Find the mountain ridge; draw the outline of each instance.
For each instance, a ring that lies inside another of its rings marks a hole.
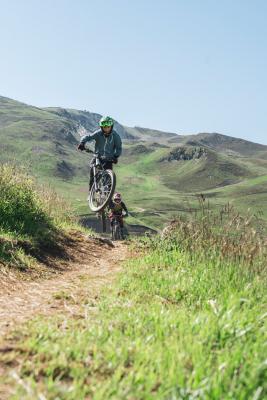
[[[172,132],[164,131],[153,128],[142,127],[140,126],[129,127],[121,124],[117,121],[115,121],[115,126],[122,139],[131,140],[141,140],[143,139],[142,135],[146,135],[151,141],[155,138],[161,138],[163,137],[168,140],[171,144],[176,143],[183,142],[194,139],[198,142],[204,145],[216,147],[212,142],[216,139],[221,138],[221,144],[228,141],[243,144],[252,144],[258,147],[258,149],[267,151],[267,145],[258,143],[245,139],[223,134],[216,132],[201,132],[194,134],[179,134]],[[75,121],[85,128],[92,131],[98,127],[98,122],[102,115],[98,113],[85,110],[81,110],[61,107],[38,107],[3,96],[0,95],[0,111],[1,113],[1,103],[5,102],[14,104],[20,108],[25,107],[39,112],[50,113],[46,115],[52,114],[59,117],[73,122]],[[2,117],[0,113],[0,127],[1,127]],[[140,137],[136,137],[138,131],[141,136]],[[217,142],[217,149],[219,145]]]

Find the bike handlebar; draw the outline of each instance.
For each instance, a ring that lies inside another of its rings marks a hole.
[[[87,154],[88,153],[92,154],[100,159],[100,160],[105,161],[109,161],[113,162],[113,159],[111,159],[101,156],[97,153],[92,150],[88,149],[89,148],[84,148],[84,150]]]
[[[87,148],[85,148],[85,152],[93,154],[96,154],[94,151]]]

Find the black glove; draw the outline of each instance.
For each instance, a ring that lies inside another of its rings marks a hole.
[[[111,161],[115,164],[119,163],[118,162],[118,158],[116,157]]]
[[[84,143],[80,143],[77,147],[77,149],[81,151],[85,150],[85,146]]]

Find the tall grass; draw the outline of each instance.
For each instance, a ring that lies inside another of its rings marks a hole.
[[[32,236],[38,235],[40,230],[51,226],[51,220],[44,210],[42,202],[40,197],[35,189],[33,180],[23,172],[18,172],[13,166],[7,165],[2,165],[0,168],[0,186],[1,190],[0,201],[0,223],[3,230],[20,234],[26,234]]]
[[[16,265],[25,266],[25,261],[27,257],[23,258],[23,249],[37,249],[44,244],[47,245],[56,243],[57,239],[62,233],[63,228],[74,223],[72,213],[68,205],[50,188],[37,185],[36,181],[23,168],[19,168],[12,164],[2,164],[0,167],[0,260]]]
[[[44,231],[56,229],[57,224],[66,221],[71,221],[71,214],[70,209],[57,194],[48,188],[38,187],[34,179],[30,176],[23,169],[19,169],[13,165],[8,164],[0,165],[0,228],[8,232],[12,232],[19,235],[25,235],[34,237],[44,234]]]
[[[227,204],[218,210],[210,209],[209,204],[205,204],[206,200],[204,196],[199,196],[199,202],[200,206],[198,211],[193,211],[189,217],[175,217],[171,222],[169,226],[164,229],[162,237],[170,248],[174,247],[188,252],[193,255],[198,254],[198,257],[202,257],[212,259],[230,260],[238,264],[242,264],[250,265],[250,269],[260,268],[265,266],[263,262],[267,253],[267,241],[266,224],[263,222],[254,214],[247,213],[247,215],[242,214],[231,205]]]

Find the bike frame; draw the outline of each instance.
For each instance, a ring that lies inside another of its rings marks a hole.
[[[112,169],[104,168],[103,164],[106,162],[112,162],[112,160],[106,158],[102,158],[99,154],[87,148],[86,147],[85,151],[94,155],[90,165],[92,173],[92,184],[91,189],[88,196],[89,206],[92,211],[97,212],[101,211],[101,209],[105,207],[113,194],[115,189],[116,183],[116,176]],[[101,197],[104,193],[104,200],[102,196],[100,203],[95,203],[94,198],[95,193]],[[104,180],[104,188],[103,185],[103,177],[108,177],[108,181]],[[107,190],[105,182],[109,182],[108,185],[108,192]]]
[[[100,159],[98,155],[96,155],[95,160],[95,162],[93,166],[93,170],[94,182],[96,189],[96,191],[100,190],[98,188],[96,177],[97,171],[97,169],[104,170]]]
[[[92,165],[94,181],[94,184],[96,188],[96,191],[100,190],[98,188],[96,177],[98,170],[100,170],[104,171],[103,164],[102,166],[102,161],[104,161],[104,159],[101,159],[98,153],[96,153],[89,149],[85,149],[86,152],[94,155],[94,159],[95,161],[93,165]]]
[[[116,228],[119,229],[119,234],[120,240],[122,236],[122,232],[119,220],[118,221],[118,217],[115,216],[114,219],[111,229],[112,234],[112,238],[115,239],[114,236],[116,229]]]

